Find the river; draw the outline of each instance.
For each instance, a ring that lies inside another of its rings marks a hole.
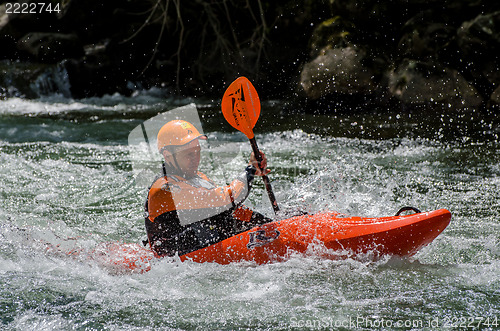
[[[208,142],[204,149],[201,168],[222,184],[244,168],[250,147],[245,137],[225,123],[216,100],[179,100],[159,90],[150,90],[128,97],[117,95],[77,100],[59,96],[45,97],[33,100],[10,98],[0,102],[0,302],[1,330],[117,330],[202,329],[234,330],[243,329],[444,329],[465,326],[483,329],[498,329],[500,321],[500,170],[499,119],[478,113],[384,112],[367,111],[333,116],[281,113],[282,101],[263,101],[261,117],[255,128],[257,140],[269,159],[270,176],[281,208],[300,208],[308,211],[333,210],[358,216],[388,216],[407,204],[425,210],[445,208],[453,213],[451,224],[435,241],[411,258],[386,257],[374,262],[368,257],[338,260],[325,260],[311,256],[293,256],[286,262],[258,265],[252,263],[214,264],[182,263],[176,258],[156,261],[148,273],[117,275],[91,262],[46,253],[41,242],[91,248],[102,242],[116,240],[139,243],[145,239],[143,212],[145,190],[134,183],[127,139],[130,131],[155,114],[192,102],[196,103]],[[247,204],[271,217],[273,212],[258,179]]]

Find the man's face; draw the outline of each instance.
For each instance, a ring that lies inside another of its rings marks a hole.
[[[179,151],[175,155],[177,163],[181,171],[185,177],[189,179],[196,175],[200,161],[200,153],[201,149],[197,138],[185,146]]]

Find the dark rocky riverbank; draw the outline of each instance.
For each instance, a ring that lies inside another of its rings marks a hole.
[[[139,88],[164,87],[180,95],[220,98],[225,87],[238,75],[245,75],[254,82],[262,98],[290,100],[293,106],[312,110],[320,104],[323,109],[336,110],[396,105],[406,108],[437,106],[442,109],[470,109],[495,110],[500,103],[500,3],[483,0],[444,1],[407,0],[385,1],[368,0],[350,1],[313,1],[309,0],[253,1],[222,0],[217,2],[168,0],[131,0],[125,1],[69,0],[62,3],[51,1],[51,11],[37,9],[37,13],[13,13],[12,2],[0,2],[0,97],[18,96],[35,97],[45,94],[58,93],[77,98],[116,93],[129,94]]]

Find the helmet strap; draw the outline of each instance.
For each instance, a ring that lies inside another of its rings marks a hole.
[[[167,173],[166,168],[165,161],[162,162],[162,166],[163,176],[166,177],[167,177]]]

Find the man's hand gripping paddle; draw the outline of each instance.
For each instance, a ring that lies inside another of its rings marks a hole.
[[[245,134],[250,141],[256,160],[260,163],[262,160],[254,134],[253,129],[259,117],[261,108],[259,97],[256,90],[250,81],[244,77],[239,77],[228,87],[223,96],[221,106],[223,115],[228,123],[236,129]],[[268,177],[266,175],[262,176],[267,192],[275,213],[278,214],[279,208]]]

